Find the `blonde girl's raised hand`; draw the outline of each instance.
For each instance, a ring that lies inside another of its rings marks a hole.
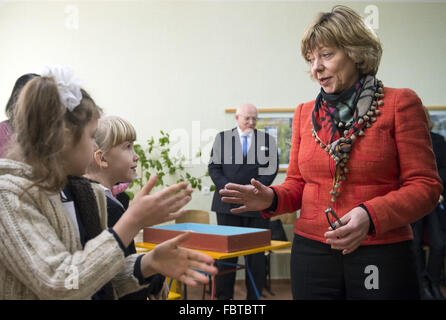
[[[146,184],[134,198],[131,203],[129,209],[135,210],[135,217],[140,220],[143,227],[159,224],[168,221],[173,220],[184,214],[184,210],[178,211],[183,207],[191,200],[192,189],[187,188],[188,184],[187,182],[178,183],[168,187],[152,195],[149,194],[157,182],[157,176],[152,176]]]
[[[200,252],[178,247],[190,237],[190,233],[184,233],[174,238],[157,245],[155,249],[146,254],[142,259],[141,264],[141,268],[144,278],[156,273],[160,273],[166,276],[180,281],[189,286],[196,287],[200,282],[204,284],[208,282],[208,276],[202,272],[214,275],[218,272],[217,268],[213,265],[214,261],[211,257]]]
[[[132,201],[128,209],[113,227],[113,229],[119,236],[124,246],[128,246],[138,232],[145,227],[162,223],[170,220],[174,220],[184,214],[184,210],[179,210],[183,207],[191,200],[192,189],[187,188],[187,182],[178,183],[168,187],[152,195],[149,194],[157,182],[157,176],[152,176],[146,184],[135,197]]]

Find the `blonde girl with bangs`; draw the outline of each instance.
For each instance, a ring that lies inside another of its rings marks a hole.
[[[107,200],[108,227],[113,227],[128,208],[129,198],[124,192],[115,196],[112,191],[113,186],[119,183],[129,183],[137,177],[136,169],[139,156],[135,153],[133,144],[136,139],[136,133],[134,128],[129,122],[122,118],[117,116],[104,116],[98,120],[98,127],[95,135],[96,149],[93,156],[93,160],[87,169],[86,177],[99,183],[104,190]],[[165,277],[160,274],[157,274],[151,277],[149,286],[139,291],[120,298],[122,300],[136,300],[140,299],[145,300],[148,296],[152,299],[157,298],[166,299],[168,294],[168,288],[165,282]],[[125,250],[126,256],[137,252],[133,240]]]
[[[0,299],[114,299],[139,290],[148,285],[147,279],[154,274],[161,272],[165,275],[194,286],[208,281],[207,277],[196,270],[215,274],[216,270],[211,257],[177,247],[188,238],[187,234],[165,242],[149,253],[125,256],[125,250],[141,228],[173,219],[184,213],[180,210],[190,199],[190,191],[185,183],[174,185],[155,194],[149,195],[156,181],[153,177],[135,197],[131,206],[112,228],[107,228],[106,199],[102,188],[82,177],[92,159],[95,145],[94,139],[101,110],[87,92],[81,88],[70,69],[60,66],[46,69],[41,75],[29,81],[19,96],[14,117],[15,140],[7,159],[0,159],[0,231],[2,238],[0,245]]]
[[[95,135],[95,140],[97,147],[94,153],[93,160],[87,169],[87,176],[90,178],[99,182],[111,192],[116,183],[129,183],[136,178],[136,170],[138,157],[134,150],[133,145],[136,138],[136,133],[134,127],[126,120],[116,116],[103,116],[98,123],[98,128]]]

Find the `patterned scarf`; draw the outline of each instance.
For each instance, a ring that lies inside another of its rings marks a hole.
[[[364,135],[364,130],[372,126],[380,112],[377,108],[384,103],[380,99],[384,98],[382,81],[377,80],[374,76],[368,75],[361,78],[350,88],[338,95],[334,95],[326,94],[322,89],[316,100],[312,116],[313,136],[318,144],[332,157],[336,164],[336,169],[333,181],[333,189],[329,192],[332,196],[331,202],[335,202],[340,192],[341,181],[345,180],[348,169],[346,165],[348,161],[354,140]]]
[[[336,143],[344,134],[344,130],[349,130],[348,137],[359,131],[364,126],[364,122],[358,123],[358,119],[366,115],[370,108],[375,97],[374,96],[377,86],[375,77],[371,76],[365,76],[360,79],[350,88],[339,94],[326,94],[322,88],[316,100],[312,116],[313,127],[320,141],[326,145],[335,144],[332,148],[334,153]]]

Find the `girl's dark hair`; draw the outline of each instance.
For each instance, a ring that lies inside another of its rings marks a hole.
[[[21,91],[28,81],[40,75],[38,75],[33,73],[29,73],[23,75],[17,79],[15,83],[10,97],[8,101],[5,109],[5,113],[7,117],[10,121],[11,123],[13,122],[14,110],[16,104]]]

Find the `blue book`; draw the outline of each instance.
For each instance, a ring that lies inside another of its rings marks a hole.
[[[191,237],[180,246],[188,248],[219,252],[231,252],[245,250],[270,245],[271,237],[271,233],[269,229],[251,228],[227,226],[192,223],[182,223],[176,224],[145,228],[143,237],[144,242],[157,243],[163,242],[185,232],[191,232]]]

